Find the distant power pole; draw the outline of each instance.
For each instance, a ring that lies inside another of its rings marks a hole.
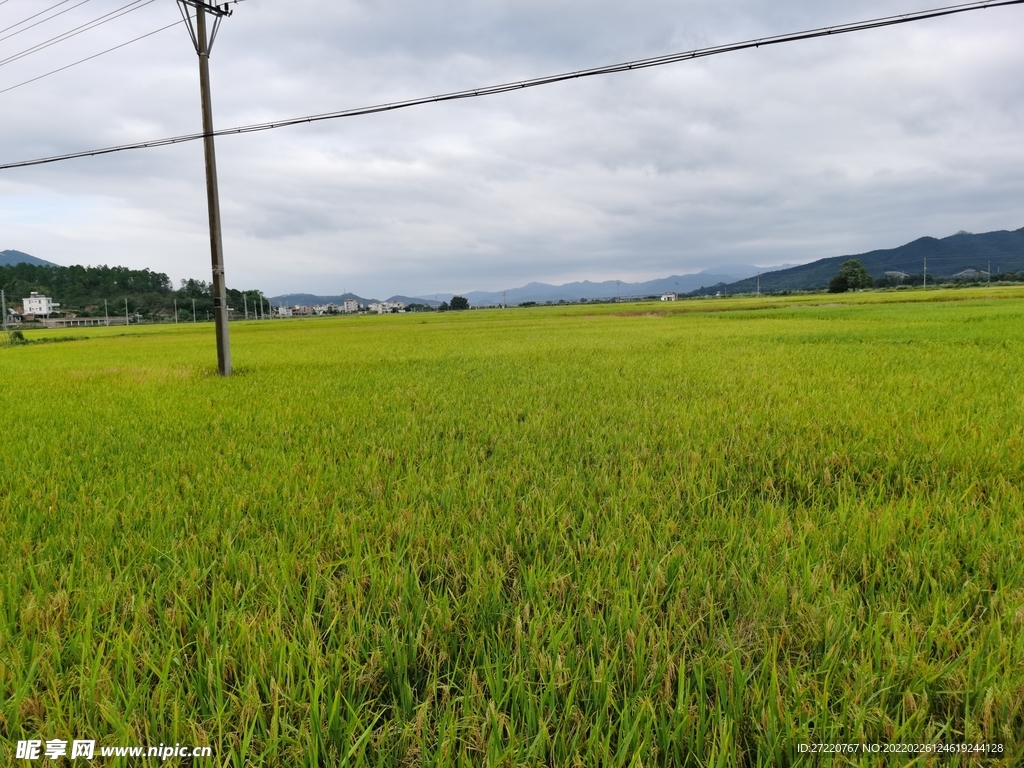
[[[175,324],[178,324],[178,312],[177,308],[176,299],[174,301],[174,314]]]
[[[196,313],[195,300],[193,297],[192,301],[193,317],[193,322],[195,325],[196,321]]]
[[[104,300],[105,312],[106,325],[108,328],[110,324],[109,319],[109,313],[107,304],[107,300],[106,299]]]
[[[2,311],[3,319],[2,318],[3,331],[6,332],[7,330],[7,313],[5,297],[5,292],[2,290],[0,290],[0,311]]]
[[[126,321],[126,328],[130,323],[128,312],[128,300],[126,297],[125,301]]]
[[[927,259],[928,258],[924,257],[923,266],[923,289],[926,289],[927,285]]]
[[[209,56],[222,19],[232,14],[227,5],[212,5],[200,0],[178,0],[179,8],[187,25],[199,59],[202,112],[212,267],[214,316],[219,372],[221,376],[229,376],[232,370],[230,350],[223,247],[215,151],[213,132],[212,103],[209,68]],[[212,29],[208,37],[206,13],[214,17]],[[191,16],[187,7],[195,8],[195,18]]]
[[[760,292],[760,275],[758,272],[757,279],[757,295],[759,298]]]
[[[243,293],[243,298],[245,315],[245,319],[248,320],[247,297],[245,293]]]

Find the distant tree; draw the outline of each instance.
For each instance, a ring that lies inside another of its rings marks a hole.
[[[870,275],[863,266],[859,259],[852,259],[843,263],[838,274],[830,281],[828,291],[832,293],[842,293],[847,291],[873,287],[874,282]]]
[[[448,303],[446,302],[442,302],[438,308],[438,311],[448,311],[450,308]]]
[[[840,274],[832,278],[829,283],[828,290],[829,293],[843,293],[848,291],[849,287],[845,275]]]
[[[453,296],[450,305],[450,310],[469,310],[469,303],[467,299],[461,296]]]

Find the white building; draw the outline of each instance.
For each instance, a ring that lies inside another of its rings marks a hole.
[[[661,301],[677,301],[677,293],[669,291],[664,293],[661,297]]]
[[[288,307],[280,306],[275,308],[274,309],[278,317],[292,317],[293,313],[292,308]]]
[[[375,303],[371,303],[368,307],[371,313],[384,314],[390,313],[393,311],[403,311],[405,307],[404,302],[379,302]]]
[[[359,303],[354,299],[346,299],[343,303],[342,311],[345,313],[358,313],[360,309]]]
[[[47,316],[52,313],[58,312],[60,305],[52,301],[49,297],[41,296],[36,292],[30,292],[30,297],[23,299],[23,314],[28,314],[40,316]]]

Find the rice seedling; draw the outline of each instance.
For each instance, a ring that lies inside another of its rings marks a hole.
[[[213,373],[211,325],[95,330],[76,343],[2,348],[4,460],[0,480],[0,732],[5,740],[94,738],[105,743],[211,745],[218,765],[876,765],[885,755],[812,755],[799,751],[807,743],[1000,743],[999,765],[1024,762],[1024,526],[1021,485],[1024,474],[1024,307],[1020,290],[721,300],[235,324],[233,338],[237,375],[224,381]],[[933,764],[940,758],[903,754],[898,764]]]

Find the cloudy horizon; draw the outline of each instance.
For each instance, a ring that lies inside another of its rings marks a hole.
[[[742,263],[767,266],[899,246],[916,238],[1024,227],[1024,155],[1018,133],[1024,107],[1019,34],[1024,8],[1009,7],[488,97],[217,140],[228,285],[268,293],[405,295],[500,290],[534,281],[557,284],[577,280],[634,282]],[[224,21],[211,58],[215,122],[218,128],[439,93],[931,7],[920,0],[850,2],[840,9],[804,0],[783,3],[638,0],[627,7],[609,0],[507,0],[482,6],[461,0],[424,5],[403,1],[246,0]],[[210,279],[202,146],[197,143],[0,172],[0,250],[14,249],[60,264],[114,264]],[[0,94],[0,163],[198,131],[200,119],[196,57],[183,27],[179,26],[34,83]],[[0,31],[0,91],[180,19],[173,0],[158,0],[104,26],[14,62],[2,62],[25,48],[124,5],[91,1],[20,35]],[[53,5],[52,1],[18,0],[0,4],[0,30]]]

